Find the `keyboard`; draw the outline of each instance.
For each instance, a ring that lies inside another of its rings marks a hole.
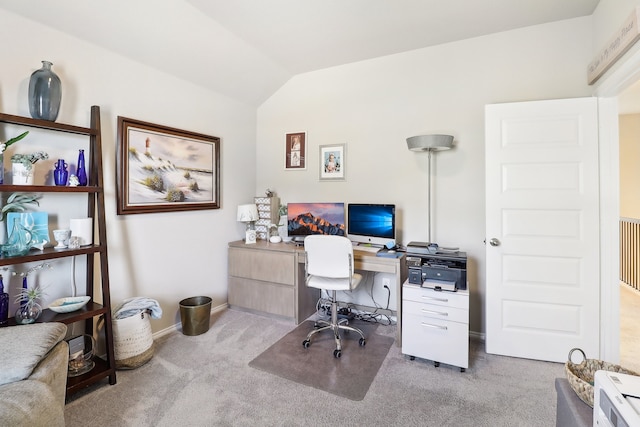
[[[361,251],[373,254],[375,254],[381,250],[382,248],[374,246],[363,246],[357,245],[359,246],[354,246],[353,249],[355,251]]]

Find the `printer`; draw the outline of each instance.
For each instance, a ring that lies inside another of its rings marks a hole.
[[[412,242],[407,245],[406,252],[406,262],[408,269],[408,282],[414,284],[440,291],[448,291],[467,290],[467,253],[458,251],[457,248],[449,249],[438,247],[438,244],[418,242]]]
[[[593,427],[627,427],[640,426],[640,376],[631,375],[620,373],[601,370],[597,370],[594,376],[594,390]]]

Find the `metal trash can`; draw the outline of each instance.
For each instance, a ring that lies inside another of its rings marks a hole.
[[[199,335],[208,331],[210,324],[210,316],[212,301],[211,297],[203,296],[197,296],[184,299],[179,302],[182,327],[182,331],[184,335],[192,336]]]

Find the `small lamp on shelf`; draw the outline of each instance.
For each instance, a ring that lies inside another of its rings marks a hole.
[[[245,240],[245,244],[249,244],[256,243],[256,232],[254,228],[253,223],[258,220],[259,217],[257,207],[255,204],[247,204],[243,205],[239,205],[237,212],[237,221],[246,223]]]

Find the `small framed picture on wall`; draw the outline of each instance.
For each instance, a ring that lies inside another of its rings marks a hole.
[[[345,180],[345,174],[346,144],[334,144],[332,145],[323,145],[319,147],[320,151],[319,155],[320,162],[319,166],[320,174],[320,181],[328,180]]]
[[[285,139],[285,170],[306,170],[306,147],[307,145],[306,132],[296,132],[294,133],[287,133]]]

